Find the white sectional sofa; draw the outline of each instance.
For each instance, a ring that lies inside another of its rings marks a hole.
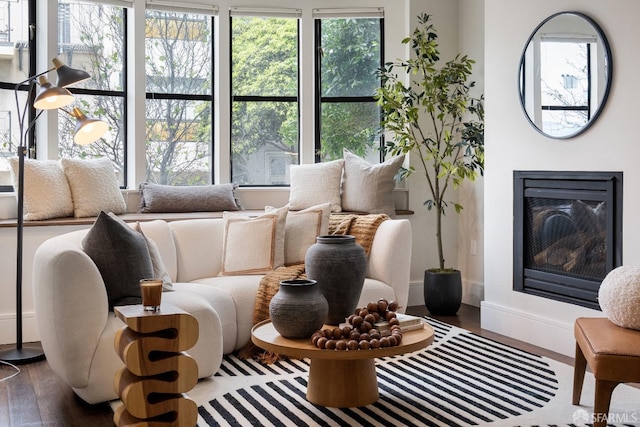
[[[105,286],[100,273],[90,257],[83,251],[81,242],[88,230],[81,230],[51,238],[41,245],[35,255],[33,280],[36,317],[43,347],[49,363],[54,372],[70,385],[78,396],[91,404],[117,398],[113,385],[113,376],[122,365],[114,349],[114,335],[124,324],[109,310]],[[187,352],[194,357],[199,367],[199,379],[215,374],[221,363],[222,356],[242,347],[250,340],[255,296],[262,275],[220,276],[224,227],[224,219],[191,219],[168,222],[157,220],[140,223],[143,233],[155,241],[159,248],[163,261],[172,280],[175,291],[163,293],[163,302],[175,305],[194,315],[199,323],[199,342]],[[411,232],[409,220],[404,219],[385,220],[378,228],[370,252],[367,276],[358,306],[382,298],[397,300],[403,312],[408,302],[411,247]]]

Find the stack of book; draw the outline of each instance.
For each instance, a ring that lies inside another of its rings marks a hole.
[[[402,332],[406,332],[423,328],[424,324],[422,321],[421,317],[415,316],[399,313],[397,313],[396,316],[399,322],[400,327]],[[374,324],[374,327],[380,331],[383,336],[386,333],[390,332],[390,327],[389,322],[385,321],[381,321]]]

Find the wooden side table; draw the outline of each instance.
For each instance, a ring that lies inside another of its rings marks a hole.
[[[197,422],[197,404],[185,394],[196,385],[198,377],[198,366],[194,359],[184,352],[196,344],[199,332],[197,320],[193,316],[174,306],[162,304],[161,311],[156,313],[144,311],[142,305],[114,307],[115,314],[127,324],[115,336],[115,350],[125,365],[115,376],[114,386],[123,403],[114,411],[114,421],[117,426],[151,427],[156,426],[195,426]]]

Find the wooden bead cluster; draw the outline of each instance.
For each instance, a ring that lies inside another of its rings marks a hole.
[[[341,327],[327,328],[315,332],[311,337],[313,345],[321,349],[334,350],[364,350],[388,347],[399,345],[402,339],[402,332],[395,312],[398,306],[396,302],[382,299],[368,303],[366,308],[357,308],[354,313],[347,318],[346,324]],[[381,332],[375,328],[375,323],[386,320],[389,325],[388,335],[383,336]]]

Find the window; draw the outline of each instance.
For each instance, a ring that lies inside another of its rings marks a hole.
[[[568,135],[585,126],[591,116],[591,93],[592,89],[589,84],[592,64],[591,57],[591,48],[597,46],[588,40],[572,39],[565,40],[547,39],[543,37],[540,44],[540,56],[542,127],[543,131],[556,135]],[[562,62],[558,62],[556,58],[567,58]]]
[[[126,73],[126,26],[127,10],[121,7],[79,0],[60,0],[58,4],[58,22],[62,27],[58,27],[58,56],[66,65],[87,71],[92,78],[68,88],[74,95],[76,100],[69,108],[78,107],[88,116],[99,117],[109,124],[109,133],[90,145],[79,145],[74,143],[75,117],[59,112],[58,126],[59,130],[58,153],[60,158],[89,158],[106,157],[112,160],[117,171],[122,187],[126,182]]]
[[[30,157],[39,159],[108,157],[114,163],[122,187],[135,190],[141,181],[172,185],[192,185],[231,182],[244,186],[288,186],[290,165],[341,158],[343,146],[373,162],[380,161],[380,112],[373,97],[379,82],[375,73],[384,60],[384,23],[404,34],[406,7],[390,8],[385,19],[380,0],[363,0],[359,9],[325,9],[323,0],[296,3],[289,0],[276,0],[276,7],[235,7],[243,2],[231,0],[221,5],[195,0],[0,0],[0,191],[13,191],[6,157],[15,156],[19,137],[14,89],[16,84],[42,71],[56,55],[69,66],[86,70],[93,78],[69,87],[76,101],[64,110],[79,108],[88,116],[104,119],[110,125],[108,134],[94,143],[84,146],[73,143],[74,118],[60,110],[44,113],[29,136]],[[28,86],[18,89],[21,107],[26,104]],[[399,57],[403,52],[392,43],[389,57]],[[38,43],[38,53],[30,45],[30,27]],[[0,209],[15,201],[0,195]],[[47,75],[54,84],[55,71]]]
[[[287,185],[289,181],[289,165],[298,163],[299,143],[299,108],[298,103],[299,79],[298,48],[299,18],[287,17],[244,16],[242,11],[232,9],[231,26],[231,104],[232,111],[231,144],[232,181],[240,185]]]
[[[20,129],[17,117],[14,89],[17,84],[34,74],[35,60],[35,50],[30,45],[29,31],[30,25],[29,0],[0,0],[0,191],[13,191],[9,167],[6,158],[16,156],[17,149],[20,139]],[[27,96],[26,85],[18,92],[18,101],[21,107],[25,105]],[[32,112],[28,112],[26,122],[30,119]]]
[[[212,166],[213,76],[213,16],[162,10],[148,10],[146,17],[146,35],[145,40],[146,62],[146,181],[169,185],[195,185],[212,183]]]
[[[343,158],[343,147],[372,162],[379,162],[381,158],[380,110],[373,97],[381,82],[375,73],[383,62],[383,21],[381,11],[375,10],[368,13],[354,12],[354,16],[331,16],[332,11],[315,10],[316,51],[316,119],[315,134],[316,161],[326,161]],[[370,14],[377,15],[373,17],[357,17]],[[340,15],[349,14],[341,10]]]

